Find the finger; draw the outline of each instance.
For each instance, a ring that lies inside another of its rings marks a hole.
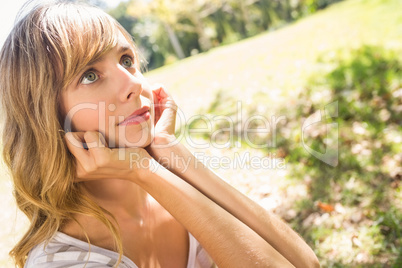
[[[82,132],[67,132],[65,136],[66,143],[69,150],[79,161],[88,157],[88,152],[84,147],[83,143],[84,139],[84,133]]]
[[[166,89],[166,88],[162,86],[162,87],[156,89],[152,91],[154,96],[154,104],[159,105],[163,108],[165,107],[170,108],[176,106],[175,102],[172,97]],[[165,104],[170,104],[167,106],[165,106]]]
[[[84,136],[84,132],[70,132],[65,135],[66,142],[68,147],[70,151],[74,156],[76,161],[75,160],[76,166],[76,176],[74,181],[77,182],[84,181],[85,174],[85,170],[82,163],[87,163],[91,162],[90,154],[86,148],[85,149],[86,145],[84,147],[85,141]]]
[[[86,133],[85,131],[84,138],[86,143],[89,149],[100,148],[104,148],[107,146],[106,141],[104,137],[100,132],[94,131],[87,131]]]
[[[159,96],[161,97],[161,102],[164,106],[165,108],[169,108],[174,110],[176,113],[177,109],[177,106],[173,98],[165,88],[161,88],[159,92]]]
[[[175,105],[175,103],[172,97],[163,85],[158,88],[156,88],[152,91],[155,97],[154,98],[154,103],[161,104],[171,103]],[[163,106],[162,109],[163,111]]]
[[[85,140],[84,141],[83,134],[85,133],[81,132],[67,132],[64,136],[68,147],[70,150],[70,146],[72,150],[83,149],[84,149],[84,145],[83,144]]]
[[[110,150],[107,146],[107,145],[106,141],[102,133],[95,131],[89,131],[84,134],[84,137],[88,146],[88,150],[91,156],[91,161],[86,163],[88,165],[84,165],[84,169],[88,171],[95,167],[99,168],[100,167],[105,165],[110,159],[111,148]]]
[[[160,84],[154,84],[153,87],[152,91],[153,95],[153,101],[155,114],[154,115],[154,125],[156,126],[165,108],[166,108],[164,104],[164,97],[166,97],[166,94],[164,94],[164,86]]]
[[[158,108],[159,107],[160,99],[158,97],[157,93],[154,91],[152,91],[153,97],[153,104],[155,108]]]
[[[155,126],[158,121],[162,112],[159,101],[160,101],[155,91],[152,91],[153,97],[153,102],[154,118],[154,124]]]
[[[84,147],[83,143],[85,142],[84,136],[84,132],[67,132],[65,135],[65,137],[69,144],[75,146],[79,148],[83,148]]]
[[[82,164],[78,161],[76,163],[76,176],[74,180],[75,182],[79,182],[86,181],[87,174]]]
[[[157,122],[155,126],[155,131],[158,132],[166,132],[169,134],[174,134],[175,130],[177,107],[177,106],[170,103],[168,103],[164,105],[165,107]]]
[[[153,83],[151,90],[154,92],[159,92],[163,87],[164,89],[164,85],[160,83],[155,83],[154,85]]]
[[[172,100],[172,98],[168,91],[167,90],[164,86],[160,86],[160,87],[154,90],[153,92],[155,92],[155,93],[160,100],[171,98]]]
[[[177,112],[177,106],[173,98],[165,88],[161,88],[160,93],[159,91],[159,96],[161,97],[161,101],[162,105],[166,108],[164,109],[169,108],[174,110],[174,112]]]
[[[174,134],[175,128],[175,123],[177,111],[178,108],[175,102],[169,93],[164,86],[155,87],[155,86],[153,90],[154,97],[155,123],[155,127],[156,131],[166,132],[170,134]]]

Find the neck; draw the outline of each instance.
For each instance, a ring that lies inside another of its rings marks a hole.
[[[91,181],[85,182],[85,186],[88,192],[91,196],[99,205],[113,214],[117,218],[123,217],[124,218],[128,217],[141,219],[144,214],[148,212],[149,203],[151,198],[149,194],[136,184],[129,181],[114,179],[105,179],[101,180]]]

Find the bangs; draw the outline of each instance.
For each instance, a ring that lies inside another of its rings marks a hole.
[[[136,51],[131,36],[109,15],[97,8],[84,5],[61,4],[66,8],[49,7],[44,16],[47,20],[43,22],[44,30],[43,28],[44,39],[49,43],[47,48],[53,57],[54,65],[58,67],[62,76],[60,78],[62,90],[67,87],[78,73],[82,72],[87,65],[96,60],[113,48],[117,43],[119,33],[123,34],[129,43],[133,46],[133,50]]]

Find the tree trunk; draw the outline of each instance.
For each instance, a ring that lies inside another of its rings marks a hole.
[[[204,27],[203,23],[198,14],[192,14],[192,16],[188,18],[193,22],[195,29],[195,30],[198,36],[198,42],[202,51],[208,51],[212,46],[211,42],[209,38],[205,33]]]
[[[292,22],[292,7],[290,3],[290,0],[286,0],[284,1],[285,3],[284,11],[285,13],[286,21],[290,22],[291,20]]]
[[[177,36],[169,24],[165,23],[163,23],[164,26],[168,34],[169,39],[172,46],[178,58],[181,59],[185,58],[185,55],[182,48]]]
[[[241,19],[241,26],[242,36],[245,38],[249,36],[248,30],[249,20],[248,10],[247,9],[246,4],[244,1],[240,1],[240,5]]]

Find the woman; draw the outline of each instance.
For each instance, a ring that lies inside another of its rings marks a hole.
[[[31,223],[28,231],[10,253],[19,267],[189,267],[211,267],[214,261],[219,267],[315,267],[319,265],[315,255],[302,239],[280,220],[228,185],[202,164],[183,146],[174,137],[176,105],[164,88],[149,85],[139,71],[139,58],[129,34],[111,17],[99,9],[80,4],[49,2],[35,6],[16,23],[1,52],[0,65],[2,104],[4,117],[3,157],[11,172],[15,187],[15,195],[18,206],[28,217]],[[184,168],[182,160],[189,164]]]

